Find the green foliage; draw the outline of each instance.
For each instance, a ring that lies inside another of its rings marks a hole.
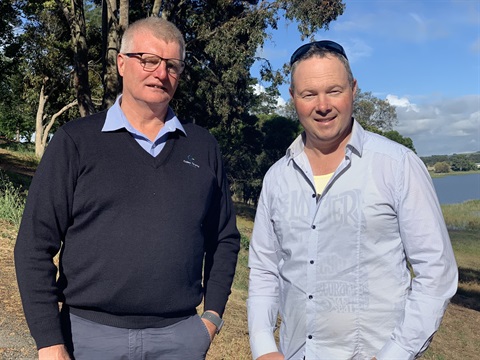
[[[354,103],[354,111],[353,116],[362,126],[368,130],[376,132],[380,131],[391,131],[393,127],[397,122],[397,116],[395,107],[391,105],[387,100],[382,100],[372,95],[372,92],[362,92],[360,88],[358,88]]]
[[[391,130],[386,132],[380,133],[382,134],[386,137],[396,142],[405,146],[415,152],[416,152],[415,148],[414,147],[412,139],[408,137],[403,137],[401,134],[394,130]]]
[[[0,219],[7,221],[17,227],[20,225],[21,217],[22,216],[25,203],[25,195],[16,187],[14,185],[3,171],[0,170]]]
[[[192,0],[162,2],[159,15],[175,23],[184,35],[187,43],[186,68],[172,104],[179,118],[196,123],[211,130],[217,137],[226,161],[226,166],[234,191],[240,190],[245,201],[254,199],[261,182],[257,158],[262,152],[263,134],[252,111],[266,104],[270,104],[261,111],[273,112],[272,102],[278,94],[277,86],[284,81],[284,69],[274,69],[268,61],[257,57],[257,50],[262,47],[271,29],[276,29],[281,18],[297,22],[303,39],[322,29],[327,29],[329,23],[342,14],[345,6],[341,0],[321,1],[316,0],[248,1],[225,1],[201,2]],[[85,13],[88,59],[83,59],[74,43],[73,35],[82,35],[65,14],[74,14],[72,5],[82,6],[80,1],[73,2],[48,0],[35,2],[15,1],[20,13],[13,16],[21,25],[20,30],[14,37],[16,48],[15,74],[22,74],[23,78],[15,81],[19,89],[6,82],[6,88],[13,94],[23,94],[20,102],[21,110],[15,107],[13,101],[7,102],[8,97],[0,97],[0,121],[6,125],[1,127],[10,137],[22,131],[23,120],[28,119],[30,133],[25,130],[25,137],[33,132],[41,88],[48,100],[43,113],[44,125],[60,108],[83,96],[75,91],[85,84],[79,77],[79,69],[88,69],[90,89],[84,88],[83,100],[91,94],[96,104],[100,105],[105,89],[102,83],[104,76],[104,55],[108,28],[116,28],[120,13],[116,12],[111,23],[102,23],[102,2],[96,0],[83,2],[83,10],[75,14]],[[143,1],[130,8],[130,22],[152,15],[152,2]],[[252,86],[259,82],[250,75],[250,68],[258,59],[261,63],[261,79],[266,88],[266,94],[256,95]],[[58,125],[79,115],[78,110],[71,109],[62,116]],[[14,109],[9,114],[5,109]]]
[[[0,135],[10,140],[15,140],[19,141],[22,139],[29,141],[33,133],[32,127],[34,115],[33,109],[24,102],[23,95],[23,83],[22,74],[12,67],[4,69],[2,78],[0,81]]]
[[[301,132],[301,127],[299,122],[274,114],[272,115],[260,117],[259,125],[261,126],[261,130],[264,135],[263,150],[259,158],[260,172],[262,178],[270,166],[274,164],[278,160],[285,155],[285,153],[288,147]]]
[[[238,258],[233,285],[233,288],[244,291],[248,290],[249,273],[248,264],[248,251],[242,247],[238,255]]]
[[[445,162],[437,162],[434,166],[434,172],[437,173],[448,173],[450,170],[450,166],[447,162],[443,161]]]
[[[250,241],[249,237],[242,233],[241,235],[240,242],[241,248],[248,250],[249,248]]]
[[[0,48],[9,47],[13,42],[15,35],[15,29],[20,23],[19,13],[12,1],[1,0],[0,5]],[[0,61],[0,70],[1,68],[1,60]]]
[[[476,164],[469,160],[467,156],[462,155],[454,154],[450,159],[451,166],[453,171],[465,171],[476,170]]]
[[[447,163],[450,167],[452,171],[466,171],[477,170],[477,166],[476,164],[480,163],[480,151],[475,153],[460,154],[446,155],[435,155],[421,158],[426,165],[430,167],[435,166],[435,164],[443,162]]]
[[[346,5],[341,2],[332,0],[328,1],[306,0],[292,0],[290,1],[282,0],[277,2],[281,9],[285,10],[285,17],[290,20],[296,20],[299,22],[298,29],[302,35],[302,40],[308,37],[312,37],[313,34],[322,29],[329,30],[329,22],[336,20],[339,15],[343,14]]]

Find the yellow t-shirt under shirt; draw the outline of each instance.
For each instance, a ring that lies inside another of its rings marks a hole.
[[[314,177],[315,186],[317,194],[321,195],[331,177],[332,177],[334,173],[330,173],[330,174],[315,176]]]

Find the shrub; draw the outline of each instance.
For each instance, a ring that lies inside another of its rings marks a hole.
[[[19,188],[15,187],[6,174],[0,170],[0,218],[14,225],[18,228],[20,224],[21,218],[23,213],[25,202],[25,195]]]

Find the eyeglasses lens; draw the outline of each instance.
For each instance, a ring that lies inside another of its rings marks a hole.
[[[156,55],[150,54],[141,54],[141,63],[145,71],[155,71],[160,65],[162,61],[165,61],[166,65],[167,72],[174,75],[179,75],[184,69],[185,65],[183,61],[175,59],[164,59]]]

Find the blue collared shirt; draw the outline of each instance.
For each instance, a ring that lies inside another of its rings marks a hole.
[[[124,128],[130,133],[141,147],[155,158],[162,150],[168,138],[169,133],[178,130],[182,131],[186,136],[186,133],[183,127],[171,108],[169,108],[165,119],[165,123],[153,141],[152,141],[141,132],[135,129],[129,122],[120,106],[122,97],[120,94],[115,103],[107,112],[105,123],[102,129],[103,132],[115,131]]]
[[[456,293],[458,272],[449,237],[431,179],[422,161],[410,150],[381,136],[367,132],[355,121],[345,156],[319,198],[316,194],[312,170],[304,150],[304,139],[300,135],[289,148],[285,157],[272,166],[265,177],[256,214],[249,255],[250,276],[248,306],[249,331],[253,358],[277,350],[274,335],[278,311],[282,320],[279,350],[290,360],[309,359],[323,360],[340,359],[398,359],[411,360],[424,351],[438,327],[450,298]],[[406,262],[411,263],[415,276],[413,280]]]

